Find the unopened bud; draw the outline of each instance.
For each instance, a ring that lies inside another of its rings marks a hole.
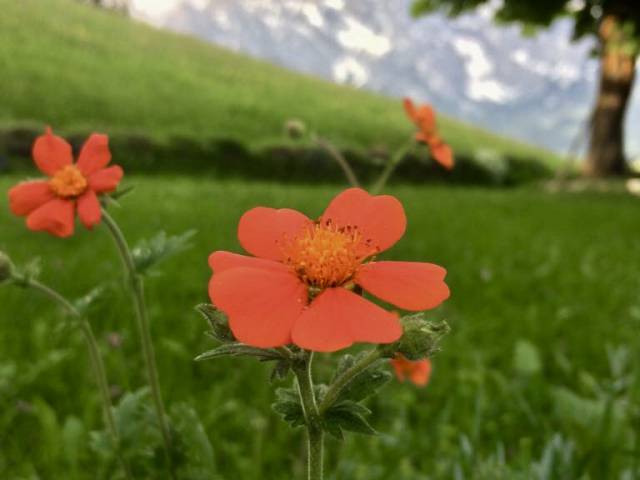
[[[0,251],[0,283],[2,283],[12,279],[14,271],[13,265],[9,257],[5,253]]]
[[[298,140],[304,136],[306,132],[306,127],[304,123],[300,120],[296,119],[290,119],[285,124],[285,132],[288,137],[293,140]]]
[[[439,350],[439,344],[441,340],[450,330],[448,325],[445,321],[434,322],[425,320],[423,312],[406,316],[401,319],[404,333],[398,341],[390,345],[384,346],[384,350],[385,356],[393,357],[395,354],[399,353],[409,360],[413,361],[431,357],[434,354]]]

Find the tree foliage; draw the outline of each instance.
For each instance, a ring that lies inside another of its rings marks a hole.
[[[518,0],[503,0],[500,5],[496,7],[495,16],[496,21],[508,23],[516,22],[521,24],[528,30],[548,26],[556,19],[562,17],[573,17],[575,21],[574,34],[574,40],[587,35],[595,35],[601,19],[608,15],[615,15],[620,21],[627,33],[626,37],[633,43],[635,54],[639,51],[638,46],[640,39],[640,10],[637,0],[538,0],[534,2]],[[412,13],[417,16],[434,11],[442,11],[451,16],[456,16],[480,6],[492,3],[491,0],[415,0],[412,6]]]

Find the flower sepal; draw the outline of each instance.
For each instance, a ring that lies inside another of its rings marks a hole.
[[[218,347],[198,355],[195,359],[195,361],[200,361],[218,358],[228,356],[247,356],[254,357],[261,361],[270,361],[281,360],[283,357],[281,353],[274,349],[263,349],[251,346],[238,342],[234,342],[230,343],[224,344]]]
[[[210,328],[206,335],[224,344],[224,343],[237,342],[229,326],[227,316],[221,311],[212,305],[210,304],[204,303],[196,306],[195,309],[207,322]]]
[[[403,326],[403,335],[398,341],[387,345],[381,345],[379,348],[383,356],[389,358],[394,358],[399,353],[407,359],[413,361],[432,357],[440,349],[439,344],[443,337],[450,332],[450,328],[445,321],[430,321],[426,319],[423,312],[420,312],[402,317],[401,321]]]

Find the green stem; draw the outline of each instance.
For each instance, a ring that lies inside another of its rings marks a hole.
[[[360,184],[355,173],[347,160],[341,152],[331,143],[319,137],[315,137],[313,140],[316,144],[325,150],[338,164],[342,170],[351,186],[356,187],[360,187]]]
[[[169,427],[160,388],[158,371],[155,359],[155,354],[151,336],[149,319],[145,301],[143,279],[137,271],[131,250],[121,230],[115,221],[106,210],[102,208],[102,217],[115,242],[123,264],[129,283],[135,308],[137,328],[141,340],[144,359],[155,409],[163,440],[168,463],[172,478],[176,478],[170,453],[171,440]]]
[[[365,370],[381,358],[381,352],[377,349],[371,350],[371,351],[357,363],[342,373],[329,387],[323,399],[318,408],[319,414],[321,415],[327,411],[334,403],[337,399],[340,393],[357,375]]]
[[[311,371],[312,359],[312,353],[309,352],[302,363],[294,369],[298,385],[298,389],[305,418],[307,430],[308,446],[308,480],[323,480],[323,449],[324,435],[321,424],[319,412],[315,397]]]
[[[397,150],[387,164],[385,168],[381,173],[377,180],[374,182],[369,191],[370,194],[375,195],[379,194],[384,188],[390,177],[394,171],[401,162],[407,153],[412,147],[414,143],[413,138],[410,142]]]
[[[127,479],[133,478],[127,463],[119,453],[120,443],[119,435],[113,414],[113,410],[105,367],[100,354],[98,345],[90,323],[87,320],[69,301],[58,292],[34,279],[21,279],[20,284],[38,291],[63,307],[69,315],[76,318],[88,348],[91,366],[98,386],[103,406],[104,415],[107,428],[114,444]]]

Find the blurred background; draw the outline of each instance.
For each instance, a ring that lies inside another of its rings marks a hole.
[[[395,151],[411,139],[415,130],[402,108],[402,96],[437,108],[439,131],[455,152],[456,166],[449,172],[433,162],[425,148],[412,148],[385,187],[406,205],[409,231],[386,258],[434,262],[446,267],[453,297],[429,316],[447,320],[452,329],[433,361],[433,377],[424,389],[393,381],[369,404],[379,437],[353,436],[329,443],[327,465],[330,479],[640,479],[640,308],[639,181],[634,178],[640,153],[640,106],[634,69],[640,46],[640,9],[633,0],[542,0],[531,2],[488,0],[281,0],[0,0],[0,185],[4,191],[22,179],[37,176],[29,155],[33,140],[48,125],[78,148],[91,131],[109,133],[114,162],[125,167],[125,184],[136,187],[113,212],[134,245],[162,229],[171,235],[197,228],[191,249],[165,262],[147,286],[163,392],[181,437],[180,478],[300,478],[304,475],[302,431],[291,432],[270,408],[278,385],[268,383],[269,367],[242,358],[195,364],[193,357],[213,346],[192,306],[207,301],[208,254],[218,248],[241,252],[235,234],[239,215],[255,205],[295,208],[315,218],[333,196],[347,185],[339,166],[318,140],[331,142],[365,184],[376,179]],[[79,333],[45,300],[15,288],[0,288],[0,479],[119,478],[111,452],[104,445],[99,403]],[[127,297],[122,292],[118,259],[102,226],[62,240],[26,230],[23,220],[10,215],[5,194],[0,197],[0,248],[22,265],[39,256],[42,278],[71,298],[82,298],[99,285],[89,310],[107,365],[113,396],[139,478],[165,478],[157,468],[159,433],[148,426],[141,357]],[[319,354],[316,374],[328,381],[336,358]]]

